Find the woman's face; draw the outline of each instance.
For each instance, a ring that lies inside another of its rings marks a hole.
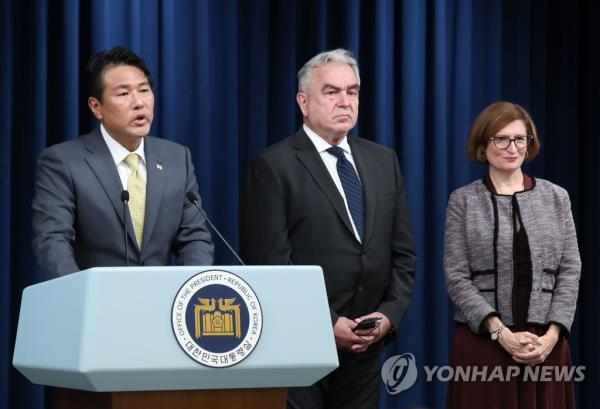
[[[491,168],[504,173],[511,173],[520,168],[525,158],[527,150],[527,145],[520,147],[516,146],[525,143],[528,139],[526,126],[522,120],[514,120],[495,134],[495,141],[490,139],[485,151],[486,158]],[[507,141],[510,141],[508,147],[502,148]]]

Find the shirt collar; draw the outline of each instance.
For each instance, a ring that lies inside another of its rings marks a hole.
[[[309,138],[315,146],[318,152],[321,153],[325,151],[329,148],[333,146],[323,138],[321,137],[315,132],[306,124],[303,124],[303,129]],[[337,146],[343,149],[346,154],[351,154],[351,150],[349,145],[347,136],[344,137]]]
[[[100,125],[100,130],[103,138],[107,146],[116,165],[118,165],[131,153],[135,153],[139,155],[143,164],[145,165],[144,138],[141,138],[141,142],[137,149],[133,152],[129,151],[114,139],[107,131],[101,123]]]

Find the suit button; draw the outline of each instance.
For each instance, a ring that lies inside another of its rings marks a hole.
[[[361,254],[361,261],[364,263],[366,263],[367,259],[367,256],[363,254],[362,256]]]
[[[357,291],[359,292],[357,293],[362,293],[364,291],[362,286],[358,286]]]

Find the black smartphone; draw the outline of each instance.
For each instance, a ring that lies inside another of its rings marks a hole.
[[[357,324],[357,325],[353,330],[353,331],[370,329],[377,327],[381,319],[380,317],[372,317],[364,320]]]

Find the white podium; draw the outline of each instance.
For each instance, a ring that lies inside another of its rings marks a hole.
[[[236,396],[244,402],[242,407],[252,407],[251,400],[257,398],[257,407],[285,407],[286,387],[311,385],[336,368],[338,363],[322,270],[316,266],[209,266],[205,267],[167,267],[93,268],[28,287],[24,290],[18,327],[13,365],[33,383],[58,387],[61,408],[82,407],[128,408],[179,407],[192,403],[234,408]],[[231,366],[220,368],[205,366],[188,356],[177,340],[172,319],[175,300],[182,286],[195,275],[206,271],[231,273],[246,282],[259,300],[262,313],[262,330],[254,348],[244,359]],[[96,402],[86,407],[83,401]]]

